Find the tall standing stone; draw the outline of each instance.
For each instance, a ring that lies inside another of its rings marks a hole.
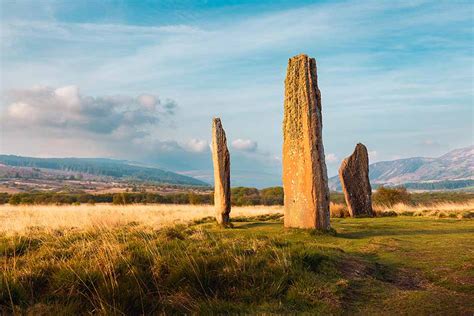
[[[229,215],[231,210],[230,181],[230,157],[227,145],[225,132],[222,126],[220,118],[214,118],[212,128],[212,152],[214,172],[214,200],[216,215],[216,219],[219,224],[226,226],[230,223]]]
[[[350,156],[343,160],[339,170],[339,176],[342,187],[344,193],[347,206],[352,217],[363,216],[373,216],[371,196],[372,191],[369,179],[369,159],[367,149],[363,144],[358,143],[355,148],[354,152]]]
[[[285,212],[284,221],[285,227],[314,228],[325,230],[330,230],[329,193],[326,165],[322,137],[322,127],[321,96],[317,81],[316,60],[305,55],[299,55],[289,59],[285,84],[284,116],[283,127],[283,171],[284,205]]]

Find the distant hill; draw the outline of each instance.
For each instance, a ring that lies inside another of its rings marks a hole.
[[[36,158],[11,155],[0,155],[0,163],[8,166],[38,168],[88,174],[98,176],[102,176],[125,180],[136,180],[170,184],[197,186],[209,186],[204,182],[191,177],[151,167],[141,166],[134,163],[123,160],[119,160],[100,158]]]
[[[442,156],[437,158],[425,158],[419,157],[379,162],[369,165],[369,176],[372,186],[382,185],[381,184],[390,186],[403,185],[410,189],[425,190],[458,189],[474,187],[474,146],[453,150]],[[341,186],[338,177],[336,176],[329,179],[329,185],[332,190],[341,190]]]

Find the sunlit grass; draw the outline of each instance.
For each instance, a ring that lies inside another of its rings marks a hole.
[[[144,225],[157,228],[164,226],[188,222],[206,217],[214,216],[214,208],[210,205],[196,205],[152,204],[147,205],[139,204],[126,205],[98,204],[93,205],[83,204],[79,205],[22,205],[18,206],[0,205],[0,233],[8,234],[17,233],[33,228],[41,228],[53,230],[65,228],[74,228],[87,229],[93,227],[107,229],[132,223],[136,225]],[[232,217],[247,216],[254,216],[268,214],[282,214],[282,206],[251,206],[247,207],[232,207]]]
[[[443,314],[472,314],[474,306],[472,275],[474,221],[467,219],[440,219],[420,217],[335,218],[331,221],[337,235],[315,234],[308,230],[284,229],[278,214],[251,217],[235,216],[234,229],[221,229],[210,219],[184,224],[155,227],[134,221],[108,226],[85,226],[81,228],[27,228],[19,233],[0,236],[0,265],[2,272],[0,283],[0,314],[40,314],[204,314],[239,313],[294,314],[413,314],[420,315]]]
[[[203,218],[214,216],[214,209],[212,205],[141,204],[124,205],[100,204],[83,204],[79,205],[22,205],[18,206],[6,205],[0,205],[0,233],[7,234],[13,234],[36,228],[54,230],[66,228],[74,228],[85,229],[93,227],[104,229],[110,229],[115,227],[129,224],[150,226],[155,228],[189,222]],[[446,202],[427,205],[414,205],[399,204],[389,207],[375,205],[374,209],[379,216],[387,215],[424,216],[443,218],[474,218],[474,201],[467,202],[447,203]],[[232,208],[231,218],[265,215],[283,214],[283,206],[245,206]],[[343,204],[331,203],[331,217],[340,218],[348,216],[347,207]]]
[[[445,217],[454,218],[474,218],[474,200],[466,202],[444,202],[427,205],[417,205],[397,204],[390,207],[384,206],[375,206],[374,209],[380,213],[394,212],[399,215],[414,216],[423,216],[443,218]]]

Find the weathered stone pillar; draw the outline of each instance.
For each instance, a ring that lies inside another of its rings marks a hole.
[[[322,136],[321,94],[317,82],[316,60],[305,55],[299,55],[289,59],[285,84],[284,116],[283,127],[283,171],[284,205],[285,212],[284,221],[285,227],[314,228],[325,230],[330,230],[329,191]]]
[[[214,118],[212,128],[212,154],[214,170],[214,200],[216,215],[216,219],[219,224],[226,226],[230,223],[229,215],[231,210],[230,171],[230,155],[227,147],[225,131],[222,126],[220,118]]]
[[[358,143],[355,148],[354,152],[348,157],[344,159],[339,169],[339,176],[348,209],[352,217],[363,216],[373,216],[371,196],[372,195],[372,191],[369,179],[369,159],[367,149],[363,144]]]

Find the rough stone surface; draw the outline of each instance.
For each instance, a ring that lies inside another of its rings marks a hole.
[[[220,118],[214,118],[212,128],[212,154],[214,170],[214,199],[216,215],[216,219],[219,224],[225,225],[229,224],[230,220],[229,215],[231,210],[230,171],[230,157],[227,145],[225,132],[222,126]]]
[[[339,176],[347,205],[350,213],[352,217],[363,216],[373,216],[372,205],[372,198],[371,200],[372,191],[369,179],[369,161],[367,148],[363,144],[358,143],[355,148],[354,152],[348,157],[344,159],[339,169]]]
[[[285,214],[284,219],[285,227],[314,228],[325,230],[330,230],[329,194],[327,172],[322,137],[321,95],[317,83],[316,60],[305,55],[299,55],[289,59],[285,84],[284,116],[283,127],[283,171],[284,205]]]

